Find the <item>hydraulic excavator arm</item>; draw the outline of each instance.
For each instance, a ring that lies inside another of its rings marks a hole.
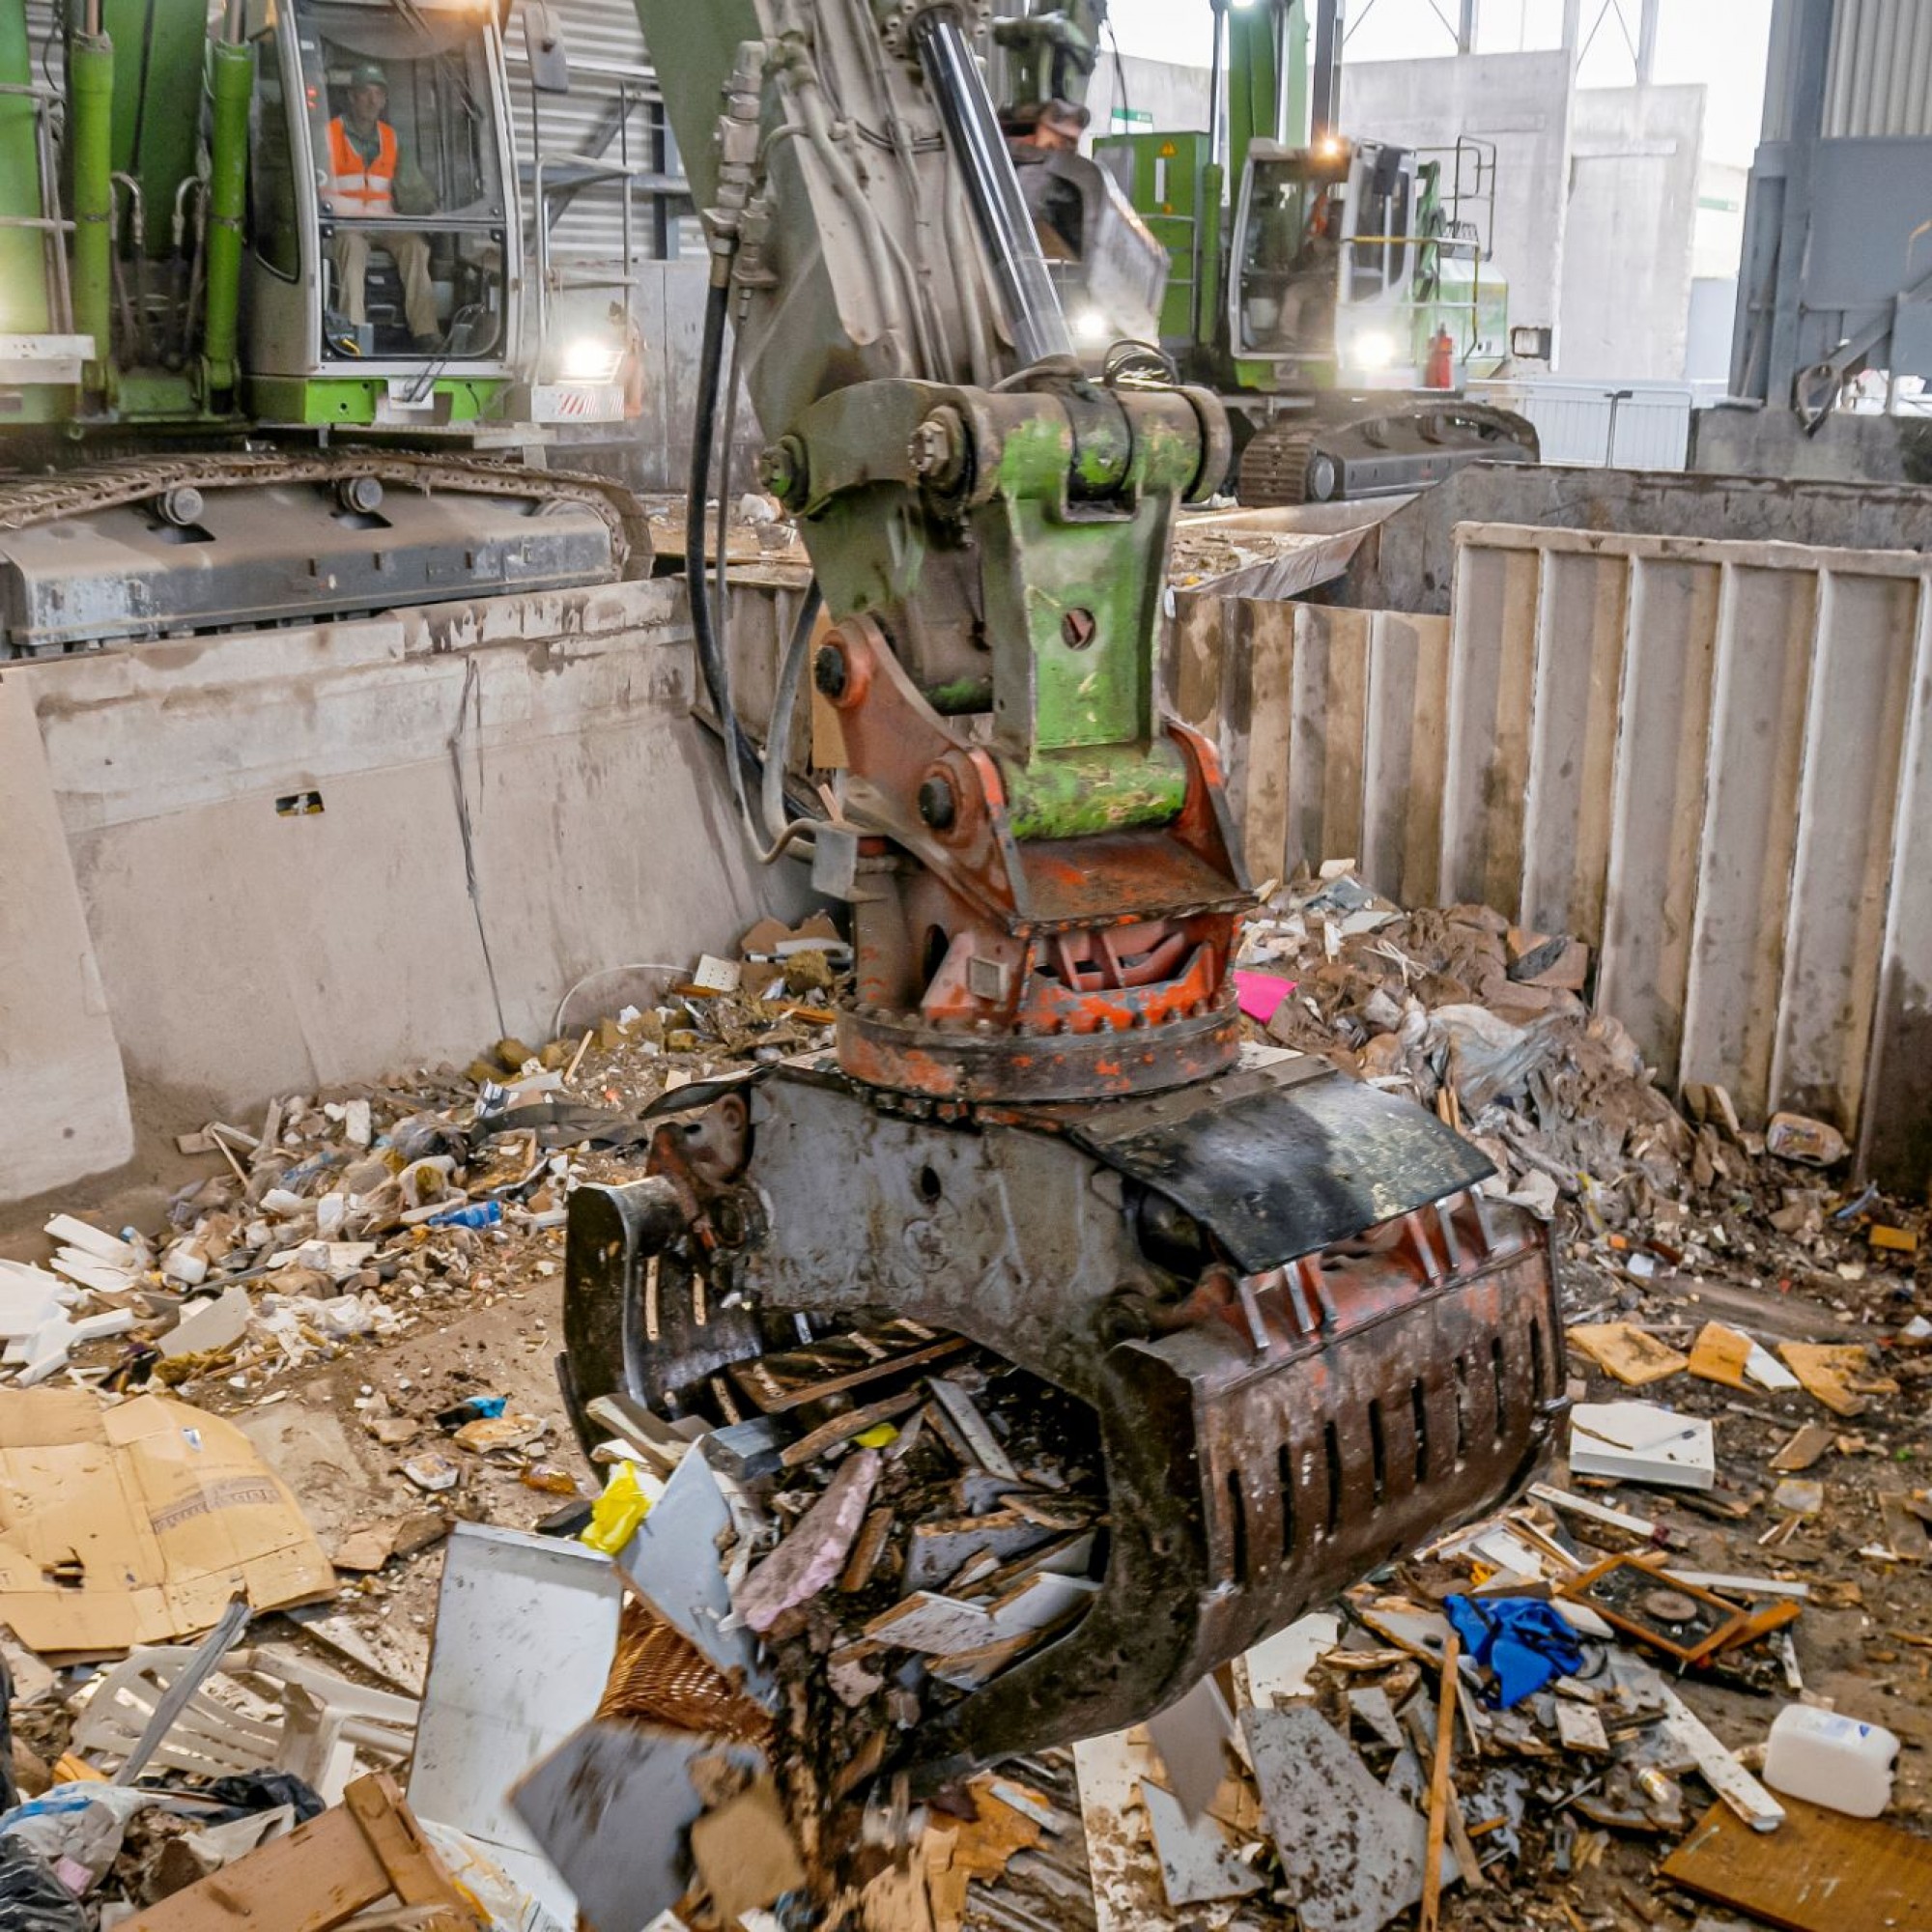
[[[1178,507],[1226,473],[1229,432],[1212,395],[1157,382],[1094,380],[1076,358],[973,52],[988,10],[977,0],[638,0],[714,254],[701,412],[713,410],[726,318],[769,449],[766,475],[805,534],[831,618],[810,667],[842,738],[838,820],[781,829],[813,848],[814,882],[851,903],[857,974],[831,1053],[670,1097],[645,1179],[573,1197],[566,1334],[577,1401],[619,1388],[672,1415],[704,1407],[709,1377],[810,1326],[894,1314],[964,1335],[1078,1399],[1094,1416],[1109,1494],[1094,1605],[1067,1634],[926,1720],[907,1743],[928,1773],[1130,1723],[1182,1693],[1204,1673],[1432,1531],[1491,1505],[1527,1471],[1562,1405],[1562,1355],[1546,1244],[1532,1224],[1472,1192],[1487,1163],[1430,1115],[1306,1058],[1243,1044],[1230,972],[1249,894],[1209,743],[1158,711],[1154,674],[1170,531]],[[739,761],[757,766],[736,726],[694,571],[699,646]]]

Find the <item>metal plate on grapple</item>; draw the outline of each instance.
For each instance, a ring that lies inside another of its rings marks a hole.
[[[1251,1053],[1239,1069],[1195,1086],[1088,1111],[1066,1128],[1070,1137],[1111,1167],[1161,1192],[1209,1227],[1243,1270],[1255,1274],[1327,1247],[1469,1187],[1494,1171],[1477,1149],[1416,1105],[1345,1075],[1321,1059],[1286,1054],[1264,1059]]]

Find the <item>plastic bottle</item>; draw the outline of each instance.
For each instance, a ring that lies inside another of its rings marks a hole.
[[[1882,1727],[1812,1706],[1791,1705],[1780,1712],[1771,1727],[1763,1775],[1765,1783],[1781,1793],[1861,1818],[1878,1817],[1889,1802],[1894,1765],[1901,1746],[1897,1737]]]
[[[469,1204],[433,1216],[427,1224],[432,1227],[459,1227],[472,1229],[483,1229],[497,1225],[503,1219],[500,1201],[493,1200]]]

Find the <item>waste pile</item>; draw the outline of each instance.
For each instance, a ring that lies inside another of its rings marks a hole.
[[[1927,1208],[1849,1183],[1849,1151],[1827,1124],[1786,1115],[1755,1131],[1719,1089],[1662,1093],[1621,1026],[1588,1009],[1589,952],[1473,906],[1405,914],[1341,869],[1280,894],[1249,928],[1236,983],[1255,1034],[1413,1095],[1486,1150],[1501,1192],[1550,1218],[1568,1316],[1573,1399],[1552,1464],[1514,1506],[1405,1555],[1133,1729],[916,1789],[900,1768],[922,1726],[1071,1627],[1105,1569],[1109,1504],[1091,1422],[1079,1406],[958,1338],[904,1320],[810,1333],[724,1370],[712,1423],[604,1397],[594,1458],[578,1453],[551,1379],[570,1188],[639,1173],[662,1096],[710,1073],[825,1045],[844,953],[828,923],[748,933],[741,954],[573,990],[549,1039],[327,1095],[283,1097],[250,1129],[214,1122],[183,1138],[198,1176],[139,1228],[59,1214],[0,1278],[10,1383],[0,1385],[0,1621],[16,1790],[0,1790],[0,1932],[378,1924],[691,1932],[862,1925],[875,1932],[1407,1928],[1932,1927],[1932,1432]]]

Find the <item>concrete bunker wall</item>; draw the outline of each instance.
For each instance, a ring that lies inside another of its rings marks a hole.
[[[548,1038],[558,1002],[583,975],[726,947],[789,883],[757,867],[737,829],[713,741],[691,717],[695,667],[679,587],[649,581],[582,591],[423,608],[364,620],[184,640],[8,667],[0,684],[0,809],[9,827],[8,887],[0,905],[0,1201],[25,1199],[125,1163],[138,1123],[178,1131],[271,1094],[379,1075],[388,1065],[465,1061],[499,1034]],[[603,1011],[626,987],[616,979],[585,988],[578,1011]],[[744,599],[776,605],[791,593],[745,590]]]

